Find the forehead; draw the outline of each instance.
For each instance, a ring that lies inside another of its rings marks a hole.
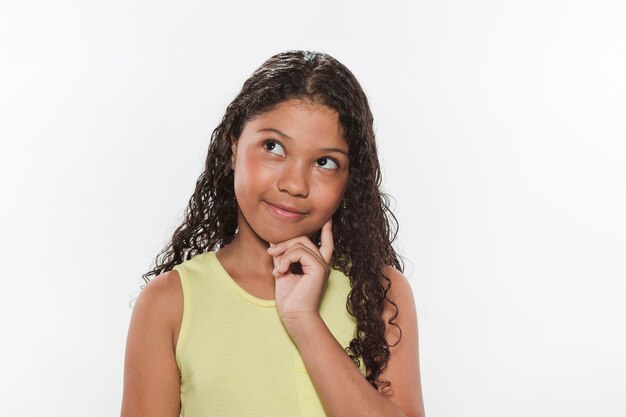
[[[262,135],[268,131],[258,132],[265,129],[274,129],[283,133],[296,142],[307,142],[321,147],[328,145],[344,148],[347,152],[348,147],[343,135],[338,113],[330,107],[297,99],[292,99],[278,104],[270,110],[247,122],[241,136]]]

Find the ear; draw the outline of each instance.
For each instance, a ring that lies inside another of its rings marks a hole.
[[[235,169],[235,166],[237,149],[238,141],[231,137],[231,168],[234,172]]]

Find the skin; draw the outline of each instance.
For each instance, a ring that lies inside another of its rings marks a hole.
[[[326,224],[339,206],[348,181],[349,164],[347,143],[342,136],[338,115],[333,109],[300,100],[291,100],[278,104],[273,110],[247,122],[238,140],[233,142],[231,165],[234,172],[234,184],[238,207],[238,234],[228,246],[217,252],[217,257],[227,271],[243,288],[259,298],[276,300],[279,312],[292,313],[281,309],[284,296],[294,288],[282,286],[280,297],[276,298],[276,278],[274,274],[275,263],[279,262],[288,246],[297,244],[309,249],[312,258],[307,257],[307,268],[315,268],[316,273],[326,268],[332,255],[332,236],[323,256],[309,238]],[[266,202],[287,205],[307,214],[297,219],[288,219],[275,214],[267,207]],[[280,248],[285,250],[270,255],[268,251],[270,243],[283,244]],[[284,281],[295,284],[296,276],[287,274]],[[315,304],[315,300],[308,300],[307,309]],[[288,137],[281,134],[267,129],[275,129]],[[311,264],[315,258],[320,264]],[[310,275],[305,273],[304,278],[309,279]]]
[[[424,417],[419,365],[417,316],[411,287],[401,272],[389,266],[383,271],[393,282],[388,296],[399,308],[396,322],[402,329],[402,341],[390,349],[391,355],[387,369],[381,376],[393,383],[394,395],[390,398],[384,397],[366,382],[329,331],[318,314],[319,302],[329,275],[329,266],[334,248],[330,219],[340,204],[348,179],[348,170],[347,145],[342,136],[337,114],[331,109],[298,100],[290,100],[247,123],[239,139],[233,143],[231,164],[235,174],[235,192],[238,202],[238,236],[228,245],[216,253],[221,264],[243,289],[261,299],[275,299],[280,316],[298,348],[329,416],[360,415]],[[178,272],[172,269],[156,277],[145,286],[135,304],[128,332],[124,370],[124,387],[121,416],[176,417],[180,412],[180,377],[175,359],[175,350],[183,314],[183,295]],[[288,219],[276,214],[265,205],[264,201],[296,207],[307,214],[297,219]],[[386,337],[391,345],[397,342],[400,333],[395,326],[387,326]],[[383,318],[386,322],[396,310],[387,302],[383,311]],[[309,237],[322,228],[320,248],[314,245]],[[303,273],[291,274],[290,265],[299,262]],[[288,139],[275,132],[258,130],[274,128],[292,138]],[[336,168],[327,159],[333,157],[340,167]],[[335,148],[341,150],[330,152],[322,148]],[[275,145],[268,145],[270,138]]]

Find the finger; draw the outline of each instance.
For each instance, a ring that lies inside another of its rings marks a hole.
[[[329,219],[322,229],[320,238],[321,244],[319,250],[320,253],[328,265],[330,263],[334,249],[334,244],[332,230],[332,219]]]
[[[320,252],[319,248],[306,236],[297,236],[297,237],[275,244],[277,245],[271,244],[267,250],[268,254],[272,256],[274,260],[274,264],[275,268],[273,272],[275,272],[276,268],[285,252],[294,248],[301,246],[308,248],[318,259],[322,263],[330,264],[329,263]]]
[[[307,266],[312,266],[316,263],[321,264],[324,268],[328,268],[328,266],[320,256],[307,247],[300,246],[289,249],[281,258],[275,270],[276,274],[281,275],[286,274],[290,269],[292,263],[300,263],[304,270]]]
[[[270,242],[268,242],[270,246],[267,250],[269,255],[272,257],[273,264],[273,268],[272,275],[276,275],[276,268],[280,260],[280,256],[270,253],[270,250],[276,247],[277,246]]]
[[[289,248],[298,243],[299,243],[314,251],[318,251],[318,249],[314,243],[306,236],[299,236],[279,243],[275,245],[271,245],[267,250],[268,254],[275,256],[279,256],[283,253]]]
[[[293,253],[303,253],[307,255],[313,256],[319,263],[325,263],[324,259],[319,252],[315,247],[312,248],[303,244],[298,241],[284,251],[281,255],[273,258],[277,260],[276,266],[276,270],[280,269],[281,271],[290,269],[292,263],[288,260],[292,258],[289,256]],[[282,260],[286,260],[284,264]],[[299,262],[302,264],[299,260],[294,262]],[[280,265],[280,268],[277,266]]]

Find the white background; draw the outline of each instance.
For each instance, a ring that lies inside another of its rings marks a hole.
[[[119,416],[122,391],[124,350],[130,307],[145,274],[177,225],[202,168],[210,133],[246,78],[269,56],[286,49],[320,50],[335,56],[354,72],[370,98],[385,177],[384,190],[395,198],[394,208],[401,224],[397,248],[408,260],[405,272],[412,284],[418,309],[423,390],[427,416],[626,416],[626,266],[626,126],[626,5],[620,1],[499,0],[391,2],[267,2],[233,3],[118,0],[103,2],[4,1],[0,7],[0,147],[2,284],[0,294],[2,381],[1,416]]]

